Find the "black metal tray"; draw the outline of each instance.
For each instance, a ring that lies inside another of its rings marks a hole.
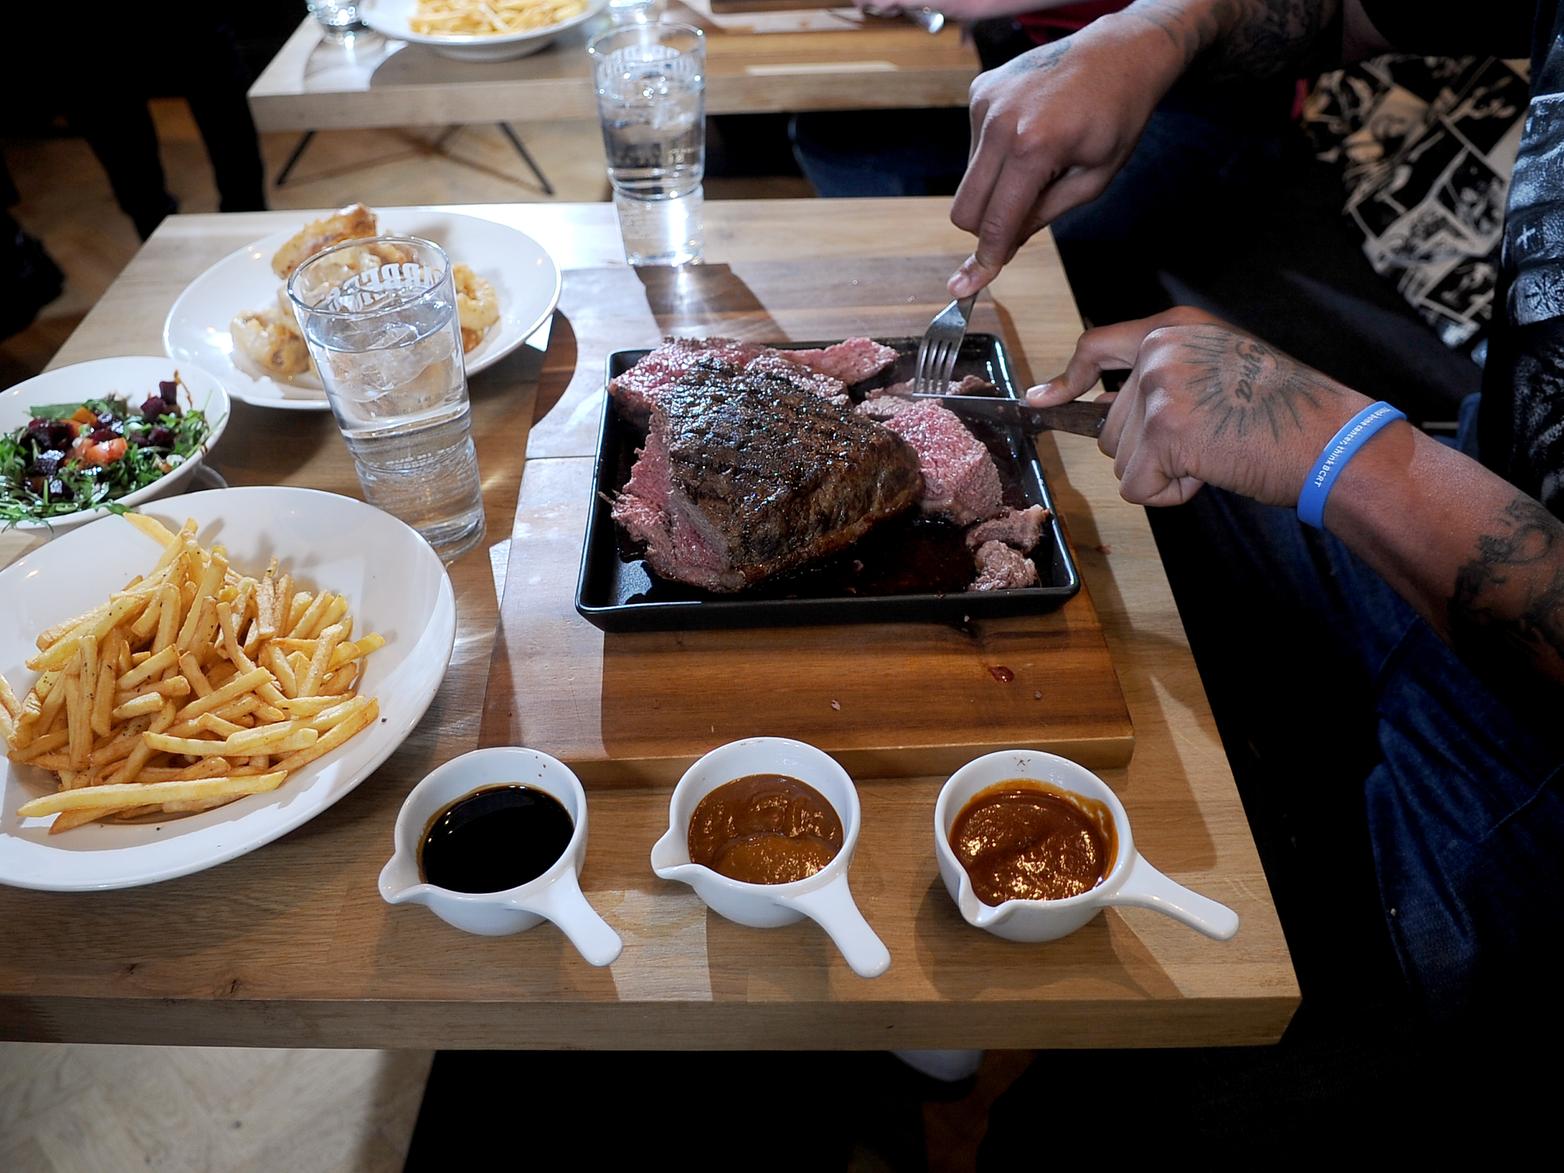
[[[1033,556],[1041,583],[1036,587],[980,592],[962,590],[974,572],[956,526],[911,517],[884,523],[850,549],[737,594],[717,594],[659,578],[645,564],[638,547],[612,522],[610,502],[624,485],[645,434],[623,420],[605,398],[592,483],[592,496],[576,593],[576,611],[606,632],[862,622],[930,621],[961,624],[976,618],[1030,613],[1059,606],[1079,591],[1080,578],[1057,521],[1049,523]],[[1007,506],[1039,505],[1055,509],[1033,442],[1018,430],[969,421],[968,426],[989,447],[998,468]],[[958,356],[954,377],[978,374],[994,384],[1000,394],[1018,398],[1019,391],[1005,344],[992,334],[968,334]],[[912,378],[918,338],[881,339],[900,353],[892,369],[869,383],[852,388],[857,399],[865,388]],[[639,361],[649,349],[617,351],[608,357],[607,378],[613,379]],[[775,343],[779,349],[824,347],[831,342]]]

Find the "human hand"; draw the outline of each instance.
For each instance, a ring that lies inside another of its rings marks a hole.
[[[1078,398],[1096,384],[1103,371],[1129,369],[1128,379],[1112,401],[1098,444],[1112,458],[1124,499],[1143,505],[1172,505],[1189,500],[1206,482],[1270,504],[1292,506],[1323,448],[1345,421],[1371,401],[1366,397],[1297,362],[1254,337],[1198,310],[1182,308],[1149,318],[1089,330],[1082,335],[1064,373],[1026,393],[1028,404],[1048,407]]]
[[[1067,38],[1028,52],[975,79],[969,92],[973,151],[950,212],[953,224],[978,235],[977,248],[948,282],[952,297],[967,297],[989,284],[1025,241],[1062,213],[1098,196],[1127,159],[1157,104],[1176,79],[1185,64],[1165,34],[1142,21],[1120,21],[1110,15]]]

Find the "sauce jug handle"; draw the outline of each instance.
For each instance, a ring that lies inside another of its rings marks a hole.
[[[622,949],[622,939],[593,908],[582,893],[575,870],[566,870],[541,893],[512,903],[515,907],[537,914],[554,923],[567,937],[585,960],[593,966],[606,966],[616,960]]]
[[[853,899],[845,871],[821,887],[802,894],[786,898],[784,903],[803,913],[820,925],[840,950],[849,967],[861,977],[870,978],[881,975],[890,965],[890,952],[865,919]]]
[[[1239,926],[1239,917],[1233,910],[1175,882],[1150,864],[1143,857],[1137,856],[1126,879],[1116,892],[1103,898],[1103,904],[1149,908],[1157,910],[1214,939],[1227,940],[1235,935]]]

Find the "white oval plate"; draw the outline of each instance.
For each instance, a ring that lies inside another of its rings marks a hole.
[[[178,370],[184,384],[180,400],[182,408],[198,408],[205,411],[210,430],[204,447],[152,484],[116,500],[118,504],[129,507],[170,494],[200,465],[206,453],[215,446],[226,428],[230,415],[229,397],[219,380],[207,371],[190,363],[182,366],[163,356],[132,356],[93,360],[51,370],[0,392],[0,435],[7,434],[29,421],[30,409],[38,405],[76,402],[118,394],[127,398],[133,410]],[[103,505],[42,521],[17,521],[16,530],[61,533],[108,512]]]
[[[43,890],[95,890],[135,886],[186,875],[246,854],[306,822],[346,795],[396,749],[421,719],[444,677],[455,640],[455,597],[444,567],[426,542],[402,522],[355,499],[304,489],[248,487],[196,493],[141,510],[175,529],[187,517],[196,518],[202,543],[223,542],[236,568],[257,574],[274,553],[301,584],[346,594],[357,631],[383,633],[388,644],[368,658],[360,692],[379,698],[380,720],[337,749],[289,776],[276,791],[243,798],[220,808],[158,823],[90,825],[51,837],[47,819],[21,819],[15,811],[23,802],[54,790],[52,775],[0,758],[0,883]],[[122,519],[111,517],[77,530],[26,555],[0,574],[0,667],[20,698],[31,687],[35,674],[24,667],[40,630],[98,604],[157,560],[159,548]]]
[[[189,284],[173,304],[164,323],[163,340],[168,354],[180,363],[202,366],[222,379],[234,397],[261,408],[329,411],[327,397],[313,369],[291,381],[277,381],[256,369],[235,352],[228,325],[235,314],[273,304],[282,283],[271,270],[271,256],[307,222],[301,214],[298,224],[263,238],[217,262]],[[375,209],[383,233],[420,236],[443,246],[453,263],[465,263],[494,285],[500,304],[500,319],[465,358],[467,375],[475,375],[516,349],[548,319],[558,301],[561,285],[560,269],[545,248],[525,233],[493,221],[420,207]]]
[[[603,10],[609,0],[587,0],[587,9],[575,16],[555,24],[513,33],[477,35],[448,35],[415,33],[409,25],[417,6],[417,0],[365,0],[360,6],[360,17],[365,24],[387,37],[434,48],[436,52],[453,59],[476,61],[497,61],[518,58],[541,50],[563,32],[586,22]]]

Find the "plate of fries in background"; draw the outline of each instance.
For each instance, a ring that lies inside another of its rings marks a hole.
[[[606,5],[608,0],[367,0],[359,6],[362,22],[387,37],[432,47],[437,53],[459,60],[496,61],[518,58],[541,50],[561,33],[596,16]]]
[[[0,743],[0,883],[48,890],[112,889],[174,878],[234,858],[286,833],[333,804],[377,768],[413,730],[439,689],[455,643],[455,598],[445,569],[428,545],[404,523],[355,499],[299,488],[240,488],[197,493],[133,514],[92,523],[24,556],[0,574]]]

